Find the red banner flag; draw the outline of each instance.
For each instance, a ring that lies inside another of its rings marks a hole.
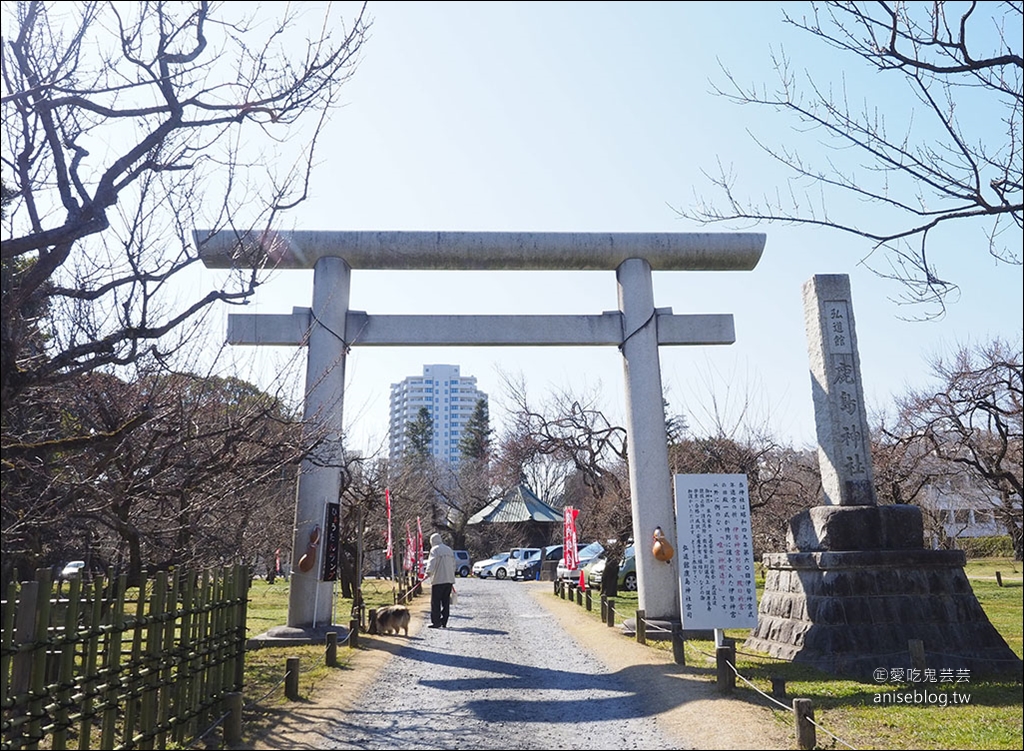
[[[579,512],[575,507],[564,507],[563,532],[563,545],[564,557],[566,568],[571,570],[577,568],[579,564],[578,551],[578,543],[576,529],[576,518]]]
[[[391,510],[391,499],[389,489],[385,489],[386,512],[387,518],[386,541],[386,559],[389,560],[393,558],[393,540],[392,533]]]

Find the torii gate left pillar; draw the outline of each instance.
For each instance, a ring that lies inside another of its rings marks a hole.
[[[307,548],[310,534],[322,523],[327,502],[339,502],[343,462],[343,402],[347,348],[344,339],[349,308],[351,269],[345,260],[335,257],[323,257],[314,265],[313,302],[309,318],[319,325],[307,326],[308,337],[304,411],[304,428],[311,437],[320,442],[311,457],[304,460],[300,469],[296,497],[295,532],[287,627],[305,629],[331,625],[333,582],[321,580],[322,560],[319,552],[326,546],[317,546],[313,568],[303,573],[296,564]]]
[[[320,450],[301,467],[297,493],[288,625],[274,636],[314,635],[331,624],[332,584],[321,580],[320,547],[313,567],[305,574],[296,567],[316,526],[322,522],[326,503],[339,499],[345,358],[351,346],[575,346],[616,345],[624,357],[632,520],[636,543],[639,606],[650,620],[679,622],[680,579],[676,562],[655,561],[649,542],[656,526],[671,540],[676,540],[675,514],[669,469],[658,346],[673,344],[730,344],[736,339],[731,314],[679,315],[654,306],[652,270],[749,270],[757,266],[766,238],[758,233],[297,232],[239,236],[196,231],[196,241],[205,264],[211,268],[312,268],[314,272],[313,308],[295,308],[291,315],[230,315],[228,339],[232,344],[308,345],[304,417],[307,425],[321,439]],[[618,284],[619,310],[594,316],[386,316],[349,310],[350,274],[352,269],[477,270],[615,270]]]

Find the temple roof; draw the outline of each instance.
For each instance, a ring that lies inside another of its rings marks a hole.
[[[521,484],[502,497],[489,504],[471,517],[466,524],[491,523],[518,523],[530,521],[548,523],[561,523],[563,514],[544,503],[527,485]]]

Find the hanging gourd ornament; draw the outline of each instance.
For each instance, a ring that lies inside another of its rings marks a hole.
[[[660,527],[656,527],[653,536],[653,546],[652,551],[655,558],[660,561],[668,562],[674,557],[674,549],[664,534]]]
[[[318,524],[309,535],[309,542],[305,551],[298,563],[298,567],[301,572],[306,573],[310,571],[315,563],[316,551],[320,538],[320,528]]]

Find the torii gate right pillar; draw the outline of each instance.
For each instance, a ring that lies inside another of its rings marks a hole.
[[[676,559],[666,562],[655,560],[652,546],[654,529],[660,527],[669,540],[676,540],[675,514],[667,452],[667,437],[658,345],[657,318],[654,306],[652,268],[646,260],[631,257],[616,269],[619,305],[623,320],[623,340],[620,348],[624,362],[627,441],[633,529],[637,567],[639,606],[648,620],[678,621],[679,572]]]

